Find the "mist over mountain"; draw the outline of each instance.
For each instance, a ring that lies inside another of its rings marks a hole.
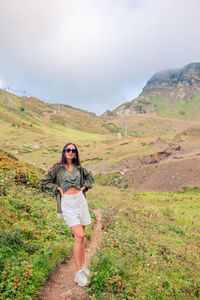
[[[152,76],[148,81],[141,94],[135,99],[130,102],[124,103],[111,112],[107,112],[104,114],[128,115],[135,114],[154,113],[185,118],[198,118],[200,115],[200,63],[190,63],[181,69],[177,69],[160,72]]]

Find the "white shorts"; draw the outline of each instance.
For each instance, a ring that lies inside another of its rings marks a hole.
[[[84,226],[90,224],[91,222],[91,217],[88,208],[87,200],[81,190],[79,193],[72,195],[63,195],[65,196],[61,198],[61,206],[63,218],[68,226],[71,227],[80,224]]]

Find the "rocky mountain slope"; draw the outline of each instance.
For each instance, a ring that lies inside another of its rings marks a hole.
[[[106,111],[105,115],[126,115],[150,113],[156,113],[161,115],[165,115],[191,119],[198,119],[200,116],[200,63],[192,63],[185,66],[181,69],[171,70],[159,73],[157,73],[150,78],[139,97],[130,102],[126,102],[115,109],[111,112]]]

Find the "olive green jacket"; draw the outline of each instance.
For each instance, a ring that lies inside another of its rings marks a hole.
[[[55,168],[51,168],[43,177],[40,182],[40,183],[42,187],[43,191],[48,191],[52,193],[56,196],[57,202],[57,210],[58,216],[62,214],[61,207],[61,195],[57,188],[61,186],[65,170],[65,166],[61,164],[58,164]],[[82,187],[86,187],[86,188],[83,192],[84,196],[88,189],[92,188],[92,183],[93,185],[94,180],[91,173],[84,168],[80,166],[76,166],[80,171],[80,186]]]

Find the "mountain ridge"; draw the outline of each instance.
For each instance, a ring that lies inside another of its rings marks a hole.
[[[191,63],[179,69],[174,69],[155,73],[147,82],[140,95],[135,99],[129,102],[124,103],[108,113],[108,111],[103,114],[103,116],[114,115],[126,115],[150,113],[156,113],[162,115],[174,116],[182,118],[196,119],[200,117],[200,62]]]
[[[69,105],[65,104],[55,104],[47,103],[41,100],[34,97],[20,97],[4,90],[0,88],[0,120],[10,124],[14,127],[18,126],[22,127],[31,126],[33,130],[37,128],[40,129],[41,125],[50,126],[62,126],[66,128],[69,128],[83,131],[88,132],[106,134],[115,133],[119,131],[119,130],[112,122],[108,122],[97,116],[95,113],[86,111],[79,108],[75,108]]]

